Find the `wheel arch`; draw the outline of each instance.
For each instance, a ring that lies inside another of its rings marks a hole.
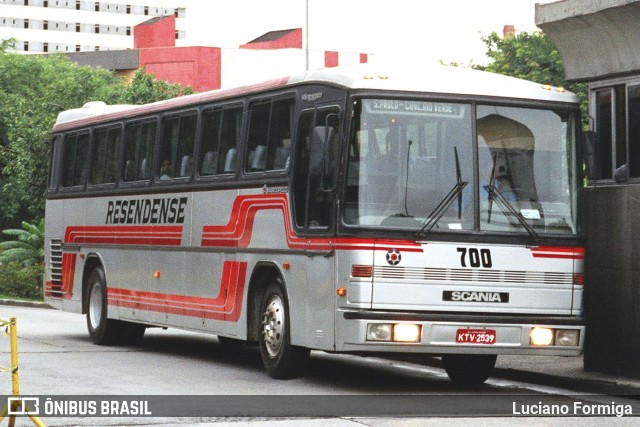
[[[87,254],[85,261],[83,269],[82,278],[82,314],[86,314],[88,305],[88,295],[87,286],[88,288],[87,278],[96,267],[101,267],[106,276],[104,264],[102,259],[99,255],[95,253]]]
[[[247,341],[257,341],[259,336],[259,332],[256,319],[260,318],[260,305],[265,291],[268,285],[274,280],[278,281],[288,301],[287,289],[281,268],[275,262],[269,261],[261,261],[256,264],[251,274],[247,296]]]

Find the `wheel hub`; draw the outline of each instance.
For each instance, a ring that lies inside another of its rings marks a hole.
[[[277,356],[281,350],[283,343],[285,323],[284,308],[282,301],[276,294],[270,300],[263,314],[262,327],[262,337],[267,351],[270,356],[273,357]]]

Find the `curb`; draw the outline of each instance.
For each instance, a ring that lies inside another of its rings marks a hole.
[[[605,379],[599,379],[579,378],[568,376],[554,375],[519,369],[509,368],[495,368],[491,377],[531,383],[544,386],[555,387],[573,390],[579,392],[611,395],[626,396],[640,399],[640,386],[613,379],[609,380]]]
[[[0,299],[0,305],[11,306],[25,307],[40,308],[52,309],[53,308],[44,302],[32,301],[27,301],[8,299]]]

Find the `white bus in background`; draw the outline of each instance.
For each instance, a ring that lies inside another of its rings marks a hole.
[[[498,355],[580,355],[585,335],[581,314],[584,254],[578,196],[581,175],[576,152],[579,123],[578,98],[557,88],[473,70],[441,67],[432,69],[364,64],[315,71],[250,87],[203,93],[141,106],[111,106],[96,102],[60,114],[54,128],[46,211],[46,302],[62,310],[85,314],[89,333],[96,344],[138,344],[149,326],[175,327],[214,334],[224,343],[240,341],[258,342],[266,371],[277,379],[302,374],[312,350],[362,354],[417,353],[442,356],[446,371],[455,383],[480,383],[488,378]]]

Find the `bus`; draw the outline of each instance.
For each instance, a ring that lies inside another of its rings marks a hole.
[[[563,89],[464,68],[361,64],[318,70],[250,86],[206,92],[140,106],[112,105],[96,102],[60,113],[54,126],[46,207],[46,271],[44,281],[46,303],[59,309],[85,315],[89,334],[95,344],[139,344],[147,327],[174,327],[217,335],[222,344],[258,343],[264,368],[272,378],[290,378],[303,374],[312,350],[363,355],[411,353],[440,358],[451,381],[464,384],[482,383],[490,376],[498,355],[581,355],[585,333],[582,311],[584,244],[578,189],[582,181],[578,144],[580,116],[577,97]]]

